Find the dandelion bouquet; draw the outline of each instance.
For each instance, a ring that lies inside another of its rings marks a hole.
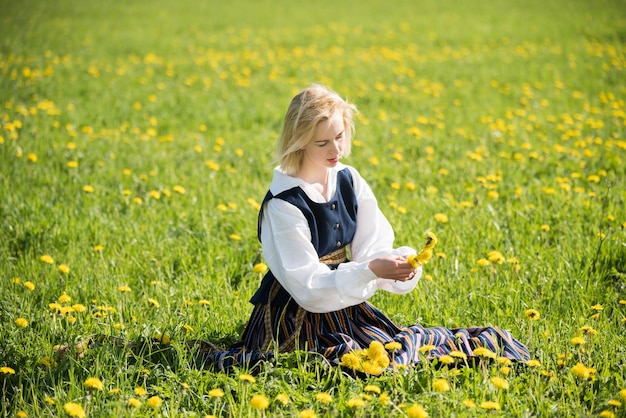
[[[438,242],[438,240],[435,234],[431,232],[427,232],[427,237],[425,245],[419,253],[410,256],[406,259],[411,265],[412,267],[417,268],[419,265],[427,263],[433,255],[433,250]]]

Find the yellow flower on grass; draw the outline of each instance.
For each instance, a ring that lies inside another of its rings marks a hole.
[[[248,374],[240,374],[239,376],[239,380],[240,380],[247,383],[255,383],[256,381],[256,380],[252,375]]]
[[[455,358],[459,358],[464,360],[467,359],[467,355],[466,354],[462,352],[457,350],[454,350],[450,352],[449,355]]]
[[[106,393],[110,395],[115,395],[120,393],[121,391],[121,389],[119,388],[112,388]]]
[[[17,327],[24,328],[28,327],[29,323],[28,320],[22,317],[15,319],[15,324]]]
[[[618,393],[621,398],[625,401],[626,401],[626,389],[621,389]]]
[[[483,347],[480,347],[473,350],[474,357],[475,356],[496,359],[496,354],[492,351],[488,349]]]
[[[239,241],[243,238],[240,235],[236,234],[233,234],[229,235],[230,240]]]
[[[29,281],[25,281],[27,282],[24,282],[23,286],[27,288],[29,291],[33,291],[35,288],[35,284]]]
[[[442,356],[438,358],[439,362],[440,362],[445,365],[449,365],[454,363],[455,361],[453,357],[449,355],[442,355]]]
[[[143,403],[139,400],[135,398],[131,398],[127,400],[127,405],[134,408],[139,408],[142,404]]]
[[[500,252],[496,250],[493,250],[488,252],[488,260],[493,263],[496,264],[500,264],[504,263],[505,259],[504,255]]]
[[[366,385],[363,390],[366,392],[369,392],[379,394],[381,393],[381,391],[380,387],[372,384],[368,385]]]
[[[85,388],[90,389],[99,390],[103,390],[104,386],[103,382],[99,379],[95,377],[90,377],[85,380],[84,385]]]
[[[476,403],[473,401],[469,399],[466,399],[462,401],[463,405],[467,407],[468,408],[473,409],[471,408],[476,408]]]
[[[263,410],[267,409],[269,405],[269,401],[267,397],[261,394],[256,394],[251,398],[250,402],[250,406],[255,409],[262,410]]]
[[[598,304],[591,306],[591,309],[597,312],[602,311],[604,309],[603,305],[599,304]]]
[[[357,371],[373,375],[379,375],[389,366],[390,362],[389,356],[381,342],[377,341],[371,341],[369,348],[360,350],[354,350],[343,355],[340,364],[343,367],[347,367]]]
[[[126,285],[123,285],[118,287],[118,291],[122,293],[126,293],[131,291],[131,289],[130,287]]]
[[[83,185],[83,191],[86,193],[93,193],[95,190],[93,186],[89,185],[85,185],[84,187]]]
[[[438,213],[434,215],[434,218],[437,222],[442,223],[448,223],[449,221],[449,220],[447,215],[442,213]]]
[[[157,333],[155,337],[160,343],[166,345],[170,344],[171,341],[169,335],[165,333]]]
[[[580,336],[576,336],[571,339],[571,343],[576,346],[584,345],[585,343],[586,342],[584,337]]]
[[[600,412],[599,417],[604,418],[613,418],[616,416],[614,412],[607,410],[603,410],[605,411]]]
[[[76,403],[70,402],[69,402],[64,405],[64,409],[67,414],[71,417],[80,418],[85,418],[86,416],[85,412],[82,406],[82,405]]]
[[[145,396],[147,392],[145,388],[141,387],[137,387],[134,389],[134,393],[138,396]]]
[[[152,408],[155,409],[160,407],[163,401],[162,400],[159,396],[151,396],[146,402],[147,405]]]
[[[362,398],[356,397],[349,399],[347,403],[347,406],[351,408],[358,408],[363,407],[365,406],[365,402]]]
[[[427,411],[419,404],[413,404],[408,408],[406,412],[408,417],[413,418],[428,418],[429,415]]]
[[[58,271],[63,274],[67,274],[66,275],[70,273],[70,267],[65,264],[60,264],[58,267]]]
[[[545,224],[544,224],[542,225],[541,225],[540,229],[545,232],[546,232],[550,231],[551,227],[549,225]]]
[[[533,309],[527,309],[525,312],[526,317],[532,321],[532,320],[536,320],[540,318],[540,314],[537,310]]]
[[[493,385],[498,389],[505,390],[509,389],[509,383],[503,378],[495,376],[490,379]]]
[[[53,397],[48,396],[44,398],[44,402],[49,405],[54,405],[55,401]]]
[[[290,400],[287,394],[283,393],[281,393],[276,396],[276,401],[283,405],[288,405],[290,402]]]
[[[302,418],[316,418],[317,416],[315,412],[311,409],[307,409],[299,412],[299,417]]]
[[[596,370],[593,368],[587,367],[583,364],[579,362],[574,366],[571,369],[571,373],[578,377],[585,379],[593,379],[595,376]]]
[[[55,262],[53,258],[49,255],[45,254],[40,257],[40,261],[41,261],[47,264],[54,264]]]
[[[331,395],[326,392],[321,392],[316,394],[315,399],[319,402],[325,404],[331,403],[333,400],[333,399],[332,395]]]
[[[500,410],[501,408],[500,404],[498,402],[490,401],[485,401],[480,404],[480,406],[481,408],[489,410]]]
[[[478,265],[482,267],[485,267],[490,265],[491,264],[490,261],[485,258],[480,258],[477,262]]]
[[[179,194],[184,195],[186,193],[186,189],[183,187],[179,185],[177,185],[173,187],[174,192],[178,193]]]
[[[441,378],[435,380],[432,385],[434,390],[438,392],[445,392],[450,391],[450,387],[449,382],[445,379]]]
[[[253,272],[263,274],[268,271],[268,266],[264,263],[260,262],[262,263],[258,263],[253,266]]]
[[[224,391],[220,388],[213,388],[215,389],[211,389],[208,393],[209,396],[216,398],[220,398],[224,396],[225,395]]]
[[[5,374],[15,374],[15,370],[7,366],[3,366],[1,367],[0,368],[0,373]]]
[[[156,308],[160,307],[160,304],[156,299],[152,298],[148,298],[147,300],[149,304]]]
[[[431,344],[427,344],[422,346],[417,350],[421,353],[427,353],[435,349],[436,347],[436,346]]]

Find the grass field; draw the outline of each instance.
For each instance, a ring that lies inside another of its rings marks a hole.
[[[284,1],[177,2],[137,0],[122,2],[0,0],[0,358],[1,416],[425,416],[626,416],[626,4],[623,0],[435,1],[318,1],[305,5]],[[343,162],[355,166],[371,185],[396,232],[396,244],[420,247],[429,229],[439,236],[438,252],[414,292],[403,297],[380,293],[371,301],[400,324],[459,326],[499,325],[529,345],[534,361],[516,368],[489,361],[472,368],[449,369],[427,362],[413,370],[354,379],[304,353],[285,354],[251,374],[247,369],[218,374],[197,366],[183,343],[202,338],[226,345],[238,339],[252,306],[247,302],[259,283],[262,258],[256,235],[256,212],[272,177],[274,142],[291,95],[315,81],[329,85],[359,107],[353,154]],[[137,341],[156,337],[170,340],[162,351],[132,356],[129,350],[106,345],[78,351],[74,344],[95,333]],[[67,356],[59,356],[59,346],[71,347]]]

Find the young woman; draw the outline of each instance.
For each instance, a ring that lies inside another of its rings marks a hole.
[[[376,199],[367,183],[354,168],[340,163],[342,157],[349,155],[355,107],[324,86],[314,85],[296,95],[287,109],[278,143],[278,167],[274,169],[273,179],[259,214],[258,234],[269,270],[251,301],[255,306],[239,343],[222,351],[213,347],[204,354],[205,362],[221,369],[271,358],[275,352],[306,350],[319,353],[333,364],[339,364],[344,354],[369,347],[372,341],[396,344],[392,364],[412,365],[420,361],[419,348],[431,344],[430,357],[437,357],[456,351],[472,357],[476,348],[482,347],[513,360],[528,360],[529,351],[506,331],[493,327],[478,327],[461,329],[425,328],[417,324],[400,327],[368,301],[379,289],[403,295],[414,289],[421,275],[421,265],[414,269],[406,258],[416,251],[408,247],[393,248],[394,232],[378,207]]]

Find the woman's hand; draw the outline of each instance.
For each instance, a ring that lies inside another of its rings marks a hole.
[[[368,264],[369,269],[379,278],[401,281],[407,281],[413,279],[418,269],[412,267],[407,261],[406,257],[394,256],[384,256],[371,260]]]

